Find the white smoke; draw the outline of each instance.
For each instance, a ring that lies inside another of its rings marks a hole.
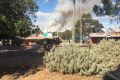
[[[46,29],[45,27],[45,32],[52,31],[52,32],[57,30],[61,31],[59,30],[71,29],[73,25],[73,21],[72,23],[73,17],[72,18],[73,8],[73,0],[58,0],[58,3],[55,8],[55,11],[52,13],[51,14],[48,18],[45,23]],[[92,13],[93,6],[96,4],[98,4],[102,1],[100,0],[76,0],[76,19],[79,19],[79,16],[82,16],[82,14],[87,13]],[[45,0],[47,1],[49,0]]]
[[[72,22],[73,16],[72,18],[73,6],[73,1],[71,0],[58,0],[58,5],[56,6],[54,14],[56,15],[52,15],[49,19],[46,26],[49,27],[47,29],[51,27],[57,28],[55,29],[58,30],[58,26],[59,26],[59,30],[70,29],[71,29],[73,24]],[[76,19],[79,19],[79,16],[82,16],[82,14],[87,13],[92,13],[92,10],[94,6],[95,5],[100,3],[100,0],[84,0],[82,3],[82,0],[76,0]],[[65,29],[62,29],[63,28]]]

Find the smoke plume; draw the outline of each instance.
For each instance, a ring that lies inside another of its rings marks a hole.
[[[54,31],[59,30],[60,32],[60,30],[64,31],[66,29],[71,29],[73,25],[73,21],[72,23],[73,17],[72,18],[73,8],[73,0],[58,0],[58,3],[56,7],[54,12],[53,13],[48,19],[46,25],[47,29],[46,27],[46,31]],[[76,4],[74,5],[76,5],[75,10],[76,16],[76,20],[78,20],[80,16],[85,13],[85,14],[88,13],[92,13],[92,8],[93,10],[94,5],[98,4],[102,1],[100,0],[76,0]]]

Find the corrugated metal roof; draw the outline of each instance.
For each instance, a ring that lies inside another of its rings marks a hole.
[[[48,38],[52,39],[53,37],[52,36],[48,36],[46,37],[42,35],[38,35],[40,36],[30,36],[25,38],[25,40],[32,40],[43,39]]]
[[[25,40],[32,39],[32,40],[39,39],[44,39],[44,37],[38,36],[31,36],[33,37],[29,37],[25,38]]]
[[[120,32],[113,32],[109,33],[92,33],[88,36],[93,37],[120,37]]]

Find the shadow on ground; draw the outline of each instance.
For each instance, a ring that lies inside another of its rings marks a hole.
[[[107,72],[103,77],[103,80],[120,80],[120,65],[119,65],[116,70]]]
[[[43,66],[43,61],[44,51],[42,47],[40,46],[25,47],[17,46],[3,46],[5,47],[0,47],[0,77],[4,76],[2,75],[10,74],[14,74],[16,73],[20,75],[23,75],[30,70],[37,70],[37,67],[42,66]]]

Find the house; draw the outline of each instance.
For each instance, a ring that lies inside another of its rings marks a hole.
[[[104,39],[108,40],[109,39],[119,40],[120,38],[120,32],[104,32],[102,33],[93,33],[89,34],[89,40],[91,44],[98,43],[102,40]]]
[[[43,39],[44,39],[44,36],[40,33],[36,33],[38,34],[35,34],[25,38],[23,44],[26,45],[35,45],[36,43],[35,44],[36,40]]]
[[[53,38],[50,32],[48,33],[44,33],[46,34],[40,33],[38,33],[25,38],[24,41],[24,45],[36,45],[36,41],[39,40],[44,40],[46,38],[53,39]]]

